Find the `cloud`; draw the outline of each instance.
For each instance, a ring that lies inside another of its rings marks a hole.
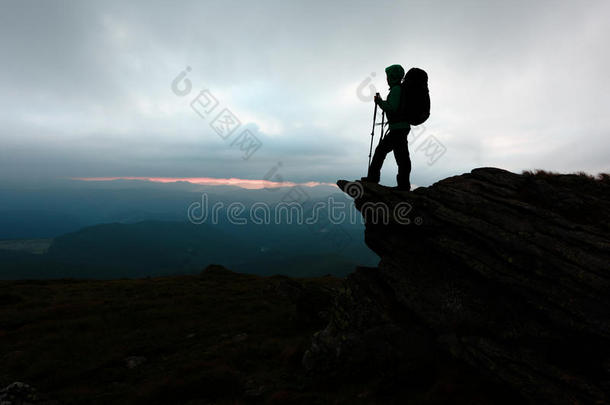
[[[167,183],[186,182],[199,185],[211,185],[215,186],[219,185],[234,186],[246,189],[260,189],[279,188],[300,186],[303,187],[314,187],[324,185],[333,187],[336,185],[332,183],[309,182],[299,183],[280,181],[276,181],[261,179],[253,180],[249,179],[229,178],[214,178],[204,177],[186,178],[164,177],[143,177],[124,176],[120,177],[95,177],[71,178],[74,180],[97,182],[121,180],[139,180],[160,183]]]
[[[605,52],[610,5],[603,1],[582,3],[530,2],[382,2],[374,4],[356,1],[289,3],[276,1],[244,2],[114,2],[92,3],[23,1],[5,4],[0,20],[0,169],[4,178],[52,176],[77,177],[139,176],[144,177],[207,177],[259,179],[280,160],[285,180],[326,182],[365,175],[369,147],[372,105],[358,99],[355,88],[374,72],[371,83],[385,94],[384,67],[393,63],[422,66],[430,75],[432,114],[424,135],[433,135],[447,151],[431,166],[429,157],[412,144],[412,182],[423,185],[485,164],[518,170],[540,167],[561,171],[610,171],[608,134],[610,119],[605,110],[610,101],[610,55]],[[207,87],[263,144],[247,161],[230,140],[222,140],[209,126],[212,117],[203,120],[188,106],[193,97],[178,97],[170,90],[171,81],[188,65],[194,93]],[[389,155],[382,180],[393,184],[395,166]]]

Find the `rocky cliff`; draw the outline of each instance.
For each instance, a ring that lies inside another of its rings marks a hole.
[[[325,329],[317,333],[303,359],[306,368],[322,373],[346,374],[381,372],[389,377],[396,373],[417,375],[431,346],[477,369],[519,392],[527,400],[544,403],[604,403],[610,400],[610,185],[607,176],[595,179],[583,175],[517,174],[494,168],[478,168],[469,173],[445,179],[429,187],[407,192],[369,183],[338,181],[339,187],[353,197],[366,222],[365,241],[381,258],[378,268],[360,268],[350,275],[335,302],[331,321]]]

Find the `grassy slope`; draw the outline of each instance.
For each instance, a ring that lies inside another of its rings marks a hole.
[[[300,357],[313,331],[322,325],[306,321],[290,296],[292,289],[284,277],[263,277],[223,272],[208,275],[109,281],[21,281],[0,283],[0,382],[3,386],[15,380],[25,381],[64,403],[184,403],[194,399],[221,400],[226,403],[243,396],[246,390],[257,391],[261,385],[266,396],[273,395],[274,384],[288,386],[302,384],[292,375],[299,367]],[[302,281],[320,293],[339,284],[339,279],[328,277]],[[130,370],[124,360],[130,356],[145,356],[146,362]]]
[[[451,402],[496,403],[498,398],[490,398],[488,383],[445,361],[435,380],[421,387],[386,387],[382,381],[353,382],[337,382],[306,375],[301,365],[301,359],[313,333],[323,327],[327,321],[319,313],[330,305],[333,290],[340,287],[341,280],[333,277],[294,279],[280,276],[268,277],[240,274],[218,269],[205,272],[200,276],[189,276],[107,281],[0,281],[0,385],[5,386],[14,381],[24,381],[38,388],[43,394],[64,404],[160,404],[321,403],[436,403],[451,398]],[[131,356],[145,357],[146,361],[134,368],[127,368],[126,359]],[[379,395],[387,396],[380,402]]]

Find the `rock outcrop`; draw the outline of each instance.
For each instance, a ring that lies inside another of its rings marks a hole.
[[[0,390],[0,405],[59,405],[59,402],[52,400],[44,399],[44,396],[41,397],[36,389],[28,384],[21,382],[14,382]]]
[[[494,168],[478,168],[469,173],[445,179],[429,187],[407,192],[369,183],[338,181],[339,188],[352,196],[366,223],[365,241],[381,258],[378,268],[359,268],[346,279],[345,287],[336,298],[331,320],[327,327],[316,334],[302,362],[310,370],[339,373],[370,372],[374,369],[387,373],[416,373],[422,354],[431,345],[480,370],[514,389],[534,403],[607,403],[610,399],[610,187],[607,176],[597,180],[583,175],[517,174]]]

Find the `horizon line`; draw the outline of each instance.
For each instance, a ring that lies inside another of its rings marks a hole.
[[[276,188],[301,186],[305,187],[328,186],[337,187],[334,183],[321,182],[311,181],[307,182],[273,181],[269,180],[230,178],[196,177],[154,177],[132,176],[115,176],[113,177],[71,177],[72,180],[87,181],[105,181],[128,180],[136,180],[153,182],[158,183],[169,183],[186,182],[199,185],[223,186],[234,186],[246,189],[253,189]]]

